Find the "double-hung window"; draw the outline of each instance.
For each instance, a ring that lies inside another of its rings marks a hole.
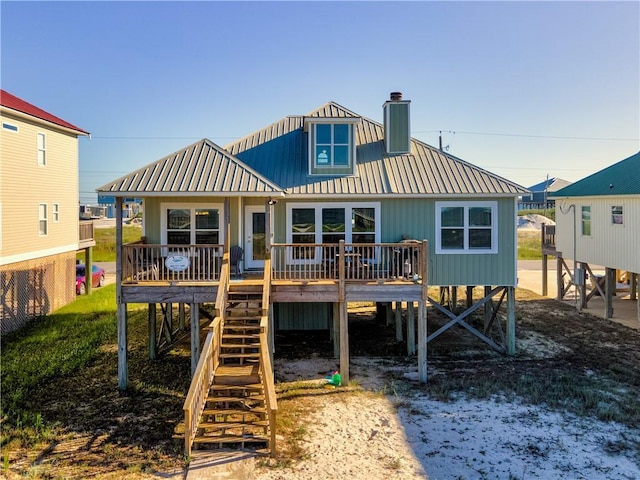
[[[336,245],[343,239],[347,244],[354,243],[379,243],[380,235],[380,203],[360,203],[346,204],[342,203],[320,204],[312,204],[304,203],[288,204],[287,219],[288,223],[287,242],[297,244]],[[292,250],[292,260],[318,262],[322,259],[321,247],[308,248],[299,245]]]
[[[58,223],[59,221],[59,216],[60,214],[59,209],[59,205],[58,203],[54,203],[52,206],[53,221],[54,223]]]
[[[39,204],[38,208],[39,222],[39,236],[46,236],[48,233],[48,227],[47,208],[47,204]]]
[[[45,166],[47,161],[46,156],[46,137],[44,133],[37,133],[37,161],[39,166]]]
[[[436,202],[436,254],[476,254],[497,253],[497,202]]]

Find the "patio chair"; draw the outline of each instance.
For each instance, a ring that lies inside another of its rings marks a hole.
[[[237,245],[233,245],[230,250],[230,266],[234,275],[241,275],[240,263],[243,259],[244,252],[242,248]]]

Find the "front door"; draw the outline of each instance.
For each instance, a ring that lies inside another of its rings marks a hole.
[[[247,206],[245,209],[245,222],[246,244],[244,264],[246,269],[257,269],[264,268],[264,261],[266,257],[266,235],[265,210],[265,206]]]

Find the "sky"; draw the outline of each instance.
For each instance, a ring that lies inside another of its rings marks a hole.
[[[427,2],[219,2],[211,1],[189,2],[21,2],[0,1],[0,86],[9,92],[91,133],[91,138],[79,139],[80,202],[96,203],[96,188],[205,137],[222,147],[288,115],[303,115],[332,100],[369,119],[382,122],[382,106],[392,91],[400,91],[411,104],[412,136],[436,147],[441,139],[447,152],[528,188],[553,176],[573,182],[640,151],[640,1],[611,2]]]

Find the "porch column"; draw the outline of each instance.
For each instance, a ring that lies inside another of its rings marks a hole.
[[[547,297],[548,291],[548,255],[544,253],[542,255],[542,295]],[[543,234],[543,242],[544,240],[544,226],[542,230]]]
[[[122,197],[115,197],[116,205],[116,296],[117,318],[118,356],[118,386],[121,391],[127,390],[128,382],[128,364],[127,325],[127,311],[126,304],[122,302],[122,207],[123,201]]]
[[[228,197],[225,197],[224,203],[223,222],[225,226],[225,233],[223,242],[224,246],[224,252],[229,252],[230,248],[230,202]]]
[[[195,303],[190,303],[190,315],[191,337],[191,375],[193,376],[197,367],[199,359],[200,337],[199,332],[199,304]]]
[[[484,330],[485,334],[488,331],[493,314],[493,302],[492,298],[490,298],[484,305]],[[491,286],[484,286],[484,298],[489,297],[491,290]]]
[[[509,355],[515,355],[516,347],[516,322],[515,299],[515,287],[507,287],[507,318],[506,331],[507,353]]]
[[[271,213],[272,207],[275,201],[270,198],[265,206],[265,242],[266,258],[271,259]]]
[[[85,280],[86,288],[86,294],[89,295],[92,290],[92,268],[93,264],[92,253],[92,247],[85,248],[85,274],[86,282]]]
[[[563,271],[563,267],[562,258],[559,253],[556,259],[556,275],[557,291],[556,300],[562,301],[564,294],[564,288],[563,275],[562,277]]]

